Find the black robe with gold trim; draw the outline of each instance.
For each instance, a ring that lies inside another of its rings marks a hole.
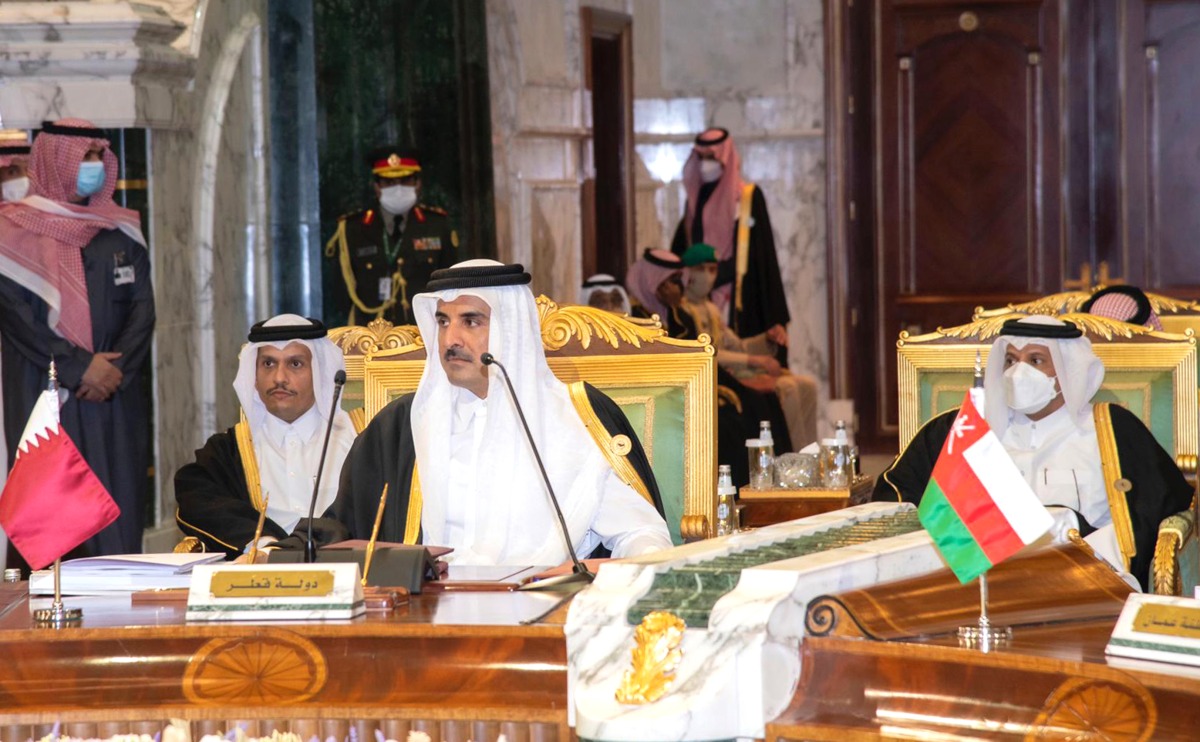
[[[260,514],[251,496],[236,434],[236,428],[230,428],[225,432],[213,434],[196,454],[196,461],[182,466],[175,475],[175,489],[178,506],[176,517],[179,528],[185,535],[200,538],[208,552],[224,552],[231,558],[241,554],[245,546],[253,539]],[[288,532],[268,517],[264,522],[263,535],[278,539],[288,536]]]
[[[748,270],[743,279],[743,309],[739,313],[731,302],[726,323],[743,337],[761,334],[776,324],[785,326],[791,321],[777,256],[774,236],[763,191],[755,185],[753,190],[750,213],[751,217],[748,250]],[[704,242],[702,218],[697,219],[690,237],[685,225],[686,215],[678,224],[671,246],[673,252],[681,256],[693,242]],[[732,256],[719,262],[715,288],[734,283],[736,275],[736,259]],[[696,215],[702,214],[704,205],[715,186],[713,182],[702,187]],[[733,245],[737,244],[738,220],[734,220]]]
[[[380,497],[385,482],[388,486],[388,496],[378,538],[383,541],[421,543],[419,495],[414,496],[413,477],[416,458],[413,436],[409,417],[414,394],[408,394],[392,402],[378,413],[355,442],[346,460],[337,499],[324,516],[339,520],[349,529],[351,538],[370,538]],[[661,516],[664,512],[660,494],[646,455],[632,427],[621,410],[611,399],[590,385],[583,384],[591,409],[610,437],[627,436],[633,446],[624,458],[642,482],[633,484],[635,490],[644,490]]]
[[[244,419],[239,425],[210,437],[203,448],[196,451],[196,461],[180,468],[174,479],[177,504],[176,521],[184,535],[199,538],[207,552],[225,552],[227,558],[237,557],[254,537],[261,508],[265,506],[259,488],[257,465],[253,450],[243,452],[239,443],[239,432],[249,449],[253,449],[248,423]],[[289,535],[273,520],[265,518],[262,535],[279,540]],[[362,408],[348,412],[355,431],[360,433],[365,424]],[[322,524],[318,518],[314,526],[314,540]],[[254,471],[247,473],[247,460]],[[307,518],[302,518],[301,523],[307,524]]]
[[[1172,459],[1136,415],[1117,405],[1097,404],[1095,408],[1100,454],[1107,492],[1119,543],[1129,563],[1129,572],[1139,580],[1144,591],[1148,589],[1158,527],[1162,520],[1189,507],[1193,491]],[[935,417],[923,426],[895,462],[878,478],[873,494],[875,501],[901,501],[919,504],[936,462],[958,411],[954,410]],[[1096,529],[1079,515],[1081,536],[1086,536]],[[1107,451],[1106,447],[1115,448],[1115,458]],[[1131,554],[1125,545],[1132,544]]]

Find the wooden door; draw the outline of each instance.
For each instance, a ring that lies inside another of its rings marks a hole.
[[[827,3],[829,147],[829,261],[833,395],[855,398],[860,415],[859,438],[870,450],[893,451],[897,408],[895,343],[900,330],[918,333],[968,321],[975,306],[995,307],[1097,282],[1125,282],[1181,298],[1200,298],[1200,28],[1200,0],[986,0],[970,3],[941,0],[880,0],[846,5]],[[865,175],[860,164],[868,157],[873,166]]]
[[[1180,298],[1200,298],[1200,77],[1200,3],[1196,0],[1132,0],[1124,5],[1127,14],[1121,23],[1125,96],[1119,102],[1124,127],[1120,157],[1127,177],[1120,194],[1122,227],[1111,244],[1102,246],[1102,251],[1121,277],[1134,284]]]
[[[902,329],[915,334],[969,321],[974,307],[1037,297],[1060,284],[1059,114],[1059,67],[1058,2],[989,2],[970,5],[903,0],[878,0],[880,22],[876,66],[877,93],[876,170],[880,181],[876,218],[875,260],[881,271],[877,309],[879,356],[886,365],[885,379],[895,379],[895,339]],[[895,381],[878,385],[881,432],[895,430],[897,410]]]

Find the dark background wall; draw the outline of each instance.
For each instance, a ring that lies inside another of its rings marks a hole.
[[[422,201],[448,210],[461,236],[460,252],[464,258],[496,255],[484,3],[472,0],[312,0],[315,36],[316,147],[319,156],[321,244],[331,236],[340,215],[374,205],[367,156],[373,148],[392,145],[415,149],[421,157],[423,186]],[[325,317],[333,324],[342,322],[348,310],[335,257],[323,259]]]
[[[343,322],[349,309],[336,259],[323,254],[340,214],[374,206],[367,155],[375,147],[392,146],[416,149],[423,165],[423,202],[446,209],[459,230],[462,258],[496,255],[484,4],[475,0],[272,0],[269,5],[269,36],[271,111],[271,233],[276,310],[319,316],[332,326]]]

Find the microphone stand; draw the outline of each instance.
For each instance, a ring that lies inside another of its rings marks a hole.
[[[317,551],[313,536],[313,521],[320,483],[331,433],[332,426],[341,392],[346,379],[345,370],[338,370],[334,378],[334,387],[333,402],[331,407],[317,472],[310,501],[304,555],[304,563],[316,563],[316,551]]]
[[[557,498],[551,484],[512,383],[506,368],[490,353],[485,353],[479,358],[485,366],[496,365],[501,371],[520,420],[553,505],[567,552],[573,564],[572,574],[546,579],[533,584],[545,587],[578,582],[591,583],[595,577],[579,559],[575,553],[567,525]]]

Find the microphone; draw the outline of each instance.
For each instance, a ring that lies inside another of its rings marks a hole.
[[[346,380],[346,374],[344,370],[338,370],[334,377],[334,393],[316,477],[311,495],[305,544],[304,563],[314,563],[316,559],[316,547],[313,537],[313,528],[312,523],[315,513],[315,508],[333,422],[341,392]]]
[[[576,556],[567,526],[560,505],[543,464],[540,454],[527,423],[523,410],[506,369],[490,352],[485,352],[479,358],[485,366],[496,365],[501,371],[517,411],[526,436],[532,450],[555,511],[567,552],[573,564],[573,574],[564,579],[556,579],[555,584],[580,581],[591,583],[595,577]],[[549,579],[537,584],[550,583]]]

